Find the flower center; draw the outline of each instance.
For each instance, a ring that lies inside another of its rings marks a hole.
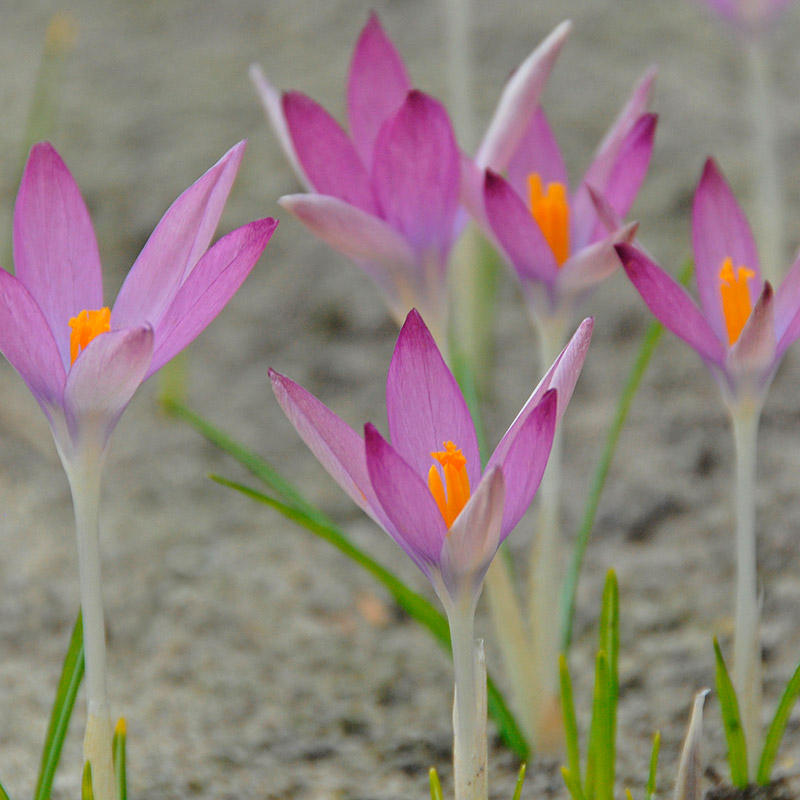
[[[431,456],[438,462],[444,475],[444,484],[441,477],[440,471],[435,464],[430,467],[428,478],[428,485],[443,517],[448,530],[469,499],[471,491],[466,467],[467,459],[452,441],[443,442],[445,450],[432,452]]]
[[[70,319],[68,324],[71,329],[70,342],[70,351],[71,365],[75,361],[81,351],[97,336],[110,330],[110,310],[107,306],[97,310],[83,310],[77,316]]]
[[[539,226],[555,257],[560,268],[567,259],[569,254],[569,207],[565,185],[559,182],[548,183],[546,194],[543,190],[542,181],[539,173],[531,173],[528,177],[531,214]]]
[[[756,276],[756,272],[741,265],[734,271],[732,258],[728,257],[723,262],[719,275],[723,311],[727,327],[730,347],[736,343],[744,326],[751,314],[752,308],[747,280]]]

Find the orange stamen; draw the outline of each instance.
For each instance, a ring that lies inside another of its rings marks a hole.
[[[107,306],[97,310],[83,310],[77,316],[70,319],[68,324],[71,329],[70,342],[70,352],[71,364],[75,361],[81,351],[97,336],[110,330],[110,310]]]
[[[756,276],[755,271],[740,265],[734,273],[732,258],[728,257],[723,262],[719,275],[723,311],[727,327],[729,342],[731,346],[737,341],[743,328],[750,316],[752,307],[747,280]]]
[[[431,456],[441,465],[444,478],[443,484],[439,469],[435,464],[430,467],[428,478],[429,488],[449,529],[469,499],[471,491],[466,466],[467,461],[462,452],[450,440],[444,443],[445,450],[432,452]]]
[[[569,255],[569,205],[567,199],[566,187],[561,182],[553,182],[548,184],[546,193],[544,192],[540,174],[532,173],[528,177],[531,214],[539,226],[555,257],[559,268],[565,263]]]

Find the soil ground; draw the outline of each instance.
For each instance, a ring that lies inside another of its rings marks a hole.
[[[424,798],[429,765],[437,765],[449,792],[451,666],[427,635],[397,612],[371,579],[325,544],[206,479],[211,470],[239,479],[238,467],[157,408],[155,379],[139,391],[118,427],[108,465],[101,513],[112,713],[128,718],[130,795],[142,800],[284,798]],[[69,9],[41,0],[4,6],[0,28],[0,241],[7,247],[24,131],[46,24],[56,10],[72,14],[79,34],[65,67],[55,143],[82,188],[96,225],[110,299],[160,215],[176,195],[240,138],[251,142],[220,230],[269,214],[284,219],[245,288],[187,354],[190,404],[283,469],[362,544],[425,593],[425,580],[386,537],[348,503],[301,443],[270,395],[265,369],[271,365],[301,382],[355,426],[383,419],[385,374],[396,333],[374,288],[359,271],[281,213],[275,199],[297,188],[247,78],[248,65],[257,60],[278,86],[304,90],[342,117],[345,73],[353,44],[371,8],[377,9],[421,89],[446,98],[442,9],[426,0],[240,0],[228,3],[188,0],[74,1]],[[663,732],[660,794],[670,793],[692,694],[713,681],[711,635],[730,644],[732,593],[732,444],[718,392],[698,358],[672,336],[666,336],[652,363],[617,452],[580,586],[573,663],[582,715],[588,712],[595,619],[604,573],[612,565],[618,572],[622,601],[619,783],[641,793],[653,730]],[[544,99],[574,176],[578,176],[636,79],[651,62],[661,66],[654,107],[661,117],[652,169],[634,211],[648,251],[676,273],[689,250],[689,202],[706,155],[714,153],[749,213],[753,213],[752,149],[743,90],[745,61],[739,41],[690,0],[569,0],[552,4],[507,0],[475,5],[476,115],[487,121],[506,75],[565,16],[575,24]],[[60,661],[79,602],[70,495],[43,416],[20,379],[4,361],[0,366],[0,779],[13,798],[30,797]],[[767,706],[771,709],[800,656],[800,526],[796,512],[800,489],[800,355],[789,352],[764,411],[759,455],[758,518]],[[649,314],[622,274],[609,279],[585,307],[596,319],[594,342],[566,422],[564,530],[574,531],[603,436]],[[500,288],[496,368],[486,422],[494,442],[538,379],[533,335],[514,281],[505,275]],[[800,52],[794,47],[800,14],[795,7],[771,40],[789,245],[800,241],[800,186],[797,86]],[[83,697],[79,698],[53,798],[78,797]],[[495,743],[490,752],[491,796],[510,798],[517,767],[514,757]],[[524,797],[565,796],[556,762],[533,764]],[[726,776],[717,703],[707,703],[704,761]],[[798,771],[800,717],[793,713],[777,771]],[[492,669],[501,674],[484,606],[479,618]],[[511,539],[516,552],[526,548],[532,523],[523,523]]]

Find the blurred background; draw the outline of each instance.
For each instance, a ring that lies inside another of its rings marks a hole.
[[[97,232],[110,302],[147,237],[172,200],[238,140],[250,142],[219,232],[271,214],[283,222],[244,288],[187,354],[187,398],[193,407],[280,467],[366,547],[424,593],[430,588],[398,549],[341,495],[288,425],[269,392],[265,369],[271,365],[302,383],[358,429],[367,419],[384,424],[384,377],[397,331],[370,281],[281,212],[276,198],[298,190],[247,76],[256,61],[278,87],[303,90],[343,120],[345,81],[352,48],[371,10],[376,10],[418,87],[448,102],[444,6],[427,0],[240,0],[137,0],[53,2],[33,0],[3,6],[0,35],[0,252],[8,269],[11,218],[47,28],[58,13],[58,93],[51,138],[84,192]],[[138,798],[424,798],[429,765],[437,766],[450,792],[451,667],[431,638],[400,614],[370,579],[324,544],[206,479],[210,470],[241,479],[241,472],[182,423],[167,418],[157,409],[155,379],[140,390],[117,430],[108,465],[101,519],[113,715],[128,718],[129,783]],[[693,693],[713,680],[711,633],[730,638],[732,597],[732,448],[722,404],[698,357],[667,335],[652,363],[618,450],[590,548],[580,592],[573,659],[579,705],[588,713],[596,611],[605,569],[617,568],[622,598],[620,773],[623,787],[644,784],[652,732],[663,730],[660,793],[671,792],[677,754]],[[689,204],[705,158],[714,153],[748,214],[754,214],[752,139],[744,91],[746,61],[740,37],[694,0],[567,0],[557,3],[473,1],[474,112],[481,132],[511,71],[565,17],[575,23],[543,99],[575,182],[638,78],[651,63],[659,64],[654,107],[660,119],[651,171],[634,209],[643,246],[674,274],[689,253]],[[31,794],[60,663],[79,602],[69,492],[43,416],[21,379],[2,361],[0,390],[0,779],[13,798]],[[798,657],[800,445],[797,353],[790,352],[770,394],[762,424],[758,489],[767,705],[771,710]],[[603,436],[649,314],[622,273],[602,286],[585,309],[596,317],[595,339],[566,422],[564,528],[574,532]],[[800,108],[797,101],[800,10],[792,8],[768,40],[785,208],[786,265],[800,240]],[[514,281],[504,273],[499,290],[495,371],[485,413],[489,439],[494,444],[539,378],[534,336]],[[54,797],[77,797],[83,708],[80,696]],[[510,797],[517,766],[513,756],[496,743],[490,755],[492,796]],[[564,795],[556,762],[534,767],[524,796]],[[708,703],[706,757],[726,775],[716,701]],[[800,751],[800,721],[795,713],[782,752]],[[491,668],[501,676],[486,617],[480,616]],[[511,546],[526,547],[531,526],[523,522]]]

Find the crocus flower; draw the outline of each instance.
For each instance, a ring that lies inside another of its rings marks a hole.
[[[757,250],[747,219],[715,162],[710,158],[706,163],[694,199],[692,217],[692,234],[699,307],[684,289],[642,252],[628,245],[619,245],[618,251],[626,272],[654,315],[670,330],[689,344],[702,358],[719,384],[727,403],[734,407],[742,403],[760,406],[785,350],[800,336],[800,257],[793,265],[777,291],[762,279]]]
[[[0,350],[25,381],[47,417],[70,484],[76,514],[85,648],[88,717],[84,756],[92,765],[95,798],[112,799],[111,730],[105,679],[105,647],[98,544],[98,510],[101,472],[113,429],[138,386],[186,346],[213,320],[243,281],[265,248],[277,222],[269,218],[253,222],[228,234],[208,248],[240,162],[245,143],[236,146],[176,200],[159,223],[129,273],[112,308],[104,306],[100,260],[91,220],[75,181],[52,145],[35,144],[27,161],[15,207],[13,226],[14,276],[0,269]]]
[[[597,283],[615,270],[619,263],[612,245],[633,239],[635,226],[622,223],[632,204],[644,178],[652,152],[656,121],[656,116],[645,112],[651,93],[654,74],[653,69],[645,75],[601,145],[591,165],[575,190],[570,192],[567,171],[558,145],[543,111],[539,109],[532,115],[522,138],[509,161],[507,179],[488,169],[483,178],[483,205],[473,203],[470,208],[478,223],[497,242],[519,278],[535,320],[550,319],[560,320],[562,329],[574,310]]]
[[[779,19],[792,0],[702,0],[702,3],[740,31],[749,35],[759,34],[773,27]]]
[[[452,244],[465,221],[458,212],[463,162],[447,112],[437,101],[413,88],[404,62],[375,15],[371,15],[360,36],[351,61],[347,89],[349,136],[329,114],[311,99],[297,92],[279,93],[255,65],[250,73],[285,153],[308,193],[282,197],[280,203],[319,237],[362,267],[381,286],[392,314],[401,322],[411,307],[420,307],[440,340],[445,328],[447,263]],[[481,164],[502,170],[543,88],[546,78],[570,26],[563,24],[532,54],[510,80],[477,155]]]

